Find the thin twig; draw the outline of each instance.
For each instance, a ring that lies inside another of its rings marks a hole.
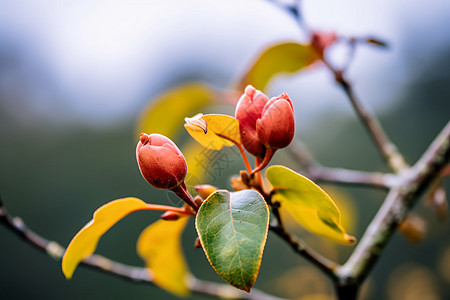
[[[314,181],[318,181],[341,184],[365,186],[375,188],[388,189],[396,185],[397,185],[397,176],[393,174],[374,172],[368,172],[339,168],[332,168],[323,166],[317,162],[300,141],[294,140],[288,148],[290,154],[295,158],[297,162],[304,171],[307,177]]]
[[[285,230],[284,225],[282,222],[277,203],[272,206],[272,211],[277,223],[276,225],[271,224],[269,227],[270,230],[275,233],[281,238],[297,253],[309,261],[316,266],[326,274],[332,278],[336,279],[335,272],[340,265],[330,260],[315,251],[302,241]]]
[[[346,282],[354,285],[363,281],[369,273],[398,226],[404,219],[411,208],[417,201],[422,192],[426,189],[434,178],[438,176],[439,172],[445,165],[450,157],[450,121],[441,132],[414,166],[402,172],[401,177],[402,183],[397,187],[392,189],[387,196],[383,204],[375,217],[372,221],[352,254],[348,260],[342,267],[337,270],[337,275],[342,282]]]
[[[342,184],[364,186],[371,187],[375,188],[388,189],[397,185],[398,180],[396,175],[377,172],[368,172],[338,168],[330,168],[321,166],[317,166],[308,170],[310,179],[320,181],[332,183],[338,183]]]
[[[306,22],[305,22],[303,17],[299,8],[300,6],[301,0],[297,0],[292,3],[288,4],[287,3],[283,3],[283,1],[271,0],[268,2],[272,2],[276,5],[280,7],[280,5],[284,9],[290,12],[297,22],[300,27],[308,34],[312,31],[311,30]]]
[[[27,243],[46,253],[57,261],[60,261],[66,249],[56,242],[46,239],[29,229],[19,217],[10,217],[0,198],[0,223],[9,229]],[[120,263],[99,255],[91,255],[90,257],[82,261],[80,265],[91,268],[98,271],[138,283],[153,284],[153,276],[152,272],[145,268],[127,265]],[[253,288],[250,294],[236,289],[228,285],[205,281],[192,277],[188,284],[189,288],[192,293],[211,296],[225,299],[260,300],[284,300],[281,298],[275,297]]]
[[[378,120],[369,109],[367,109],[357,97],[352,86],[341,71],[334,69],[328,62],[324,61],[325,65],[333,72],[336,81],[344,91],[351,103],[354,109],[362,123],[366,128],[386,162],[395,172],[399,172],[408,166],[400,152],[398,151],[396,146],[391,142]]]
[[[212,296],[216,296],[219,294],[223,299],[262,300],[286,300],[286,299],[273,296],[256,289],[252,289],[251,293],[249,294],[239,290],[230,288],[229,286],[222,284],[200,280],[196,278],[192,278],[190,285],[191,290],[195,290],[202,291],[201,294],[206,294]]]

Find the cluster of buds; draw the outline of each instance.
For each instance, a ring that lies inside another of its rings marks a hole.
[[[242,144],[247,151],[256,157],[258,163],[252,173],[258,172],[268,164],[276,151],[289,145],[293,138],[295,128],[292,102],[286,93],[269,100],[266,95],[249,85],[239,100],[236,109],[235,115],[238,120]],[[184,181],[187,174],[187,165],[184,156],[175,143],[163,135],[142,133],[136,149],[136,158],[142,175],[151,185],[157,188],[171,190],[195,210],[197,211],[201,203],[189,194]],[[199,186],[199,192],[203,199],[216,189],[211,186]],[[168,215],[163,218],[171,219],[173,215]]]
[[[260,161],[259,165],[251,172],[254,173],[264,168],[270,161],[276,150],[283,148],[289,145],[294,136],[295,128],[294,115],[292,103],[286,92],[269,100],[267,96],[250,85],[246,87],[244,94],[240,98],[236,107],[235,116],[239,123],[241,138],[244,148],[253,155]]]

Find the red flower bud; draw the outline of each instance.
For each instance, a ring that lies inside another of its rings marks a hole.
[[[174,189],[182,184],[187,173],[187,165],[184,157],[182,153],[178,148],[171,140],[164,136],[159,134],[154,134],[148,135],[144,133],[141,133],[140,140],[137,145],[136,152],[137,161],[142,175],[154,187],[162,189]]]
[[[244,148],[250,153],[258,157],[264,157],[265,152],[265,148],[260,141],[256,131],[256,121],[260,118],[265,105],[269,100],[267,96],[260,91],[256,90],[252,85],[248,85],[245,90],[244,94],[240,98],[237,104],[235,112],[235,116],[239,123],[241,138]]]
[[[252,172],[253,173],[258,171],[265,167],[270,161],[276,150],[283,148],[289,145],[293,138],[295,129],[293,106],[291,100],[285,92],[280,96],[270,100],[261,92],[255,89],[252,85],[246,87],[244,93],[239,100],[236,108],[235,115],[239,123],[241,138],[244,148],[250,153],[257,157],[258,165]]]
[[[266,103],[262,112],[261,118],[256,121],[256,129],[259,139],[267,148],[274,149],[280,149],[288,146],[294,137],[295,126],[294,119],[294,115],[292,103],[287,93],[284,93],[280,96],[272,99]]]

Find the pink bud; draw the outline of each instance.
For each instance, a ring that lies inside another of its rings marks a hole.
[[[288,146],[294,137],[295,126],[294,119],[294,115],[292,103],[287,93],[284,93],[280,96],[272,99],[266,103],[262,112],[261,118],[256,121],[256,130],[260,141],[266,148],[275,149],[283,148]]]
[[[293,106],[289,96],[285,93],[278,97],[273,98],[269,101],[266,95],[249,85],[246,88],[244,93],[239,100],[235,112],[236,119],[239,121],[239,125],[242,143],[245,149],[257,158],[257,166],[251,173],[258,172],[268,164],[276,151],[289,145],[293,138],[295,129]]]
[[[236,107],[235,116],[239,123],[241,138],[244,148],[250,153],[258,157],[263,157],[266,149],[261,143],[256,131],[256,121],[260,118],[265,105],[269,100],[266,95],[256,89],[252,86],[248,85],[245,90],[244,94],[240,98]]]
[[[174,189],[182,184],[187,173],[187,165],[184,157],[182,153],[178,148],[171,140],[164,136],[159,134],[154,134],[148,135],[144,133],[141,133],[140,140],[137,145],[136,152],[137,161],[142,175],[154,187],[162,189]]]

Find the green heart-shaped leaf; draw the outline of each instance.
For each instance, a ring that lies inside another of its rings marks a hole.
[[[357,240],[352,236],[348,235],[341,224],[341,215],[338,208],[329,195],[313,182],[307,178],[283,166],[272,166],[267,169],[266,175],[276,192],[273,196],[272,200],[277,201],[281,204],[281,208],[286,209],[295,219],[299,223],[311,232],[333,239],[344,244],[353,244]]]
[[[214,269],[223,279],[236,288],[249,292],[255,281],[260,267],[263,251],[267,236],[269,217],[269,210],[263,198],[256,190],[245,190],[237,192],[230,192],[223,190],[219,190],[209,196],[200,207],[196,217],[196,227],[204,250],[210,263]]]

